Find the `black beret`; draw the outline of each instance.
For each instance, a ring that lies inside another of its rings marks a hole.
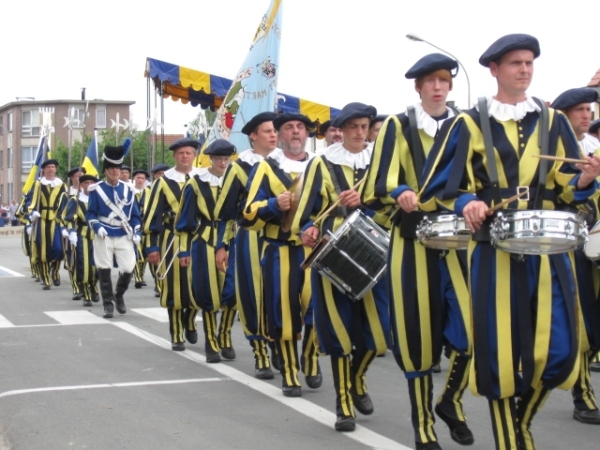
[[[598,100],[598,92],[590,88],[573,88],[561,93],[554,101],[551,105],[552,108],[560,110],[564,110],[583,103],[591,103]]]
[[[389,116],[387,115],[376,115],[370,122],[370,127],[371,127],[376,123],[385,121],[385,119]]]
[[[100,180],[96,177],[91,175],[83,174],[85,175],[80,176],[79,180],[80,184],[85,182],[88,181],[92,181],[95,183],[99,181]]]
[[[533,36],[525,34],[510,34],[500,38],[491,45],[480,57],[479,63],[487,68],[491,62],[497,61],[505,54],[511,51],[518,50],[529,50],[533,52],[535,58],[539,57],[540,53],[540,48],[538,40]]]
[[[233,155],[236,151],[235,146],[228,141],[223,139],[218,139],[213,142],[204,150],[204,154],[210,156],[229,156]]]
[[[138,170],[133,171],[132,175],[133,179],[137,174],[144,174],[146,178],[148,178],[150,177],[149,173],[145,170],[141,169],[136,169]]]
[[[163,163],[158,163],[151,169],[151,173],[153,173],[153,174],[160,171],[165,171],[170,169],[170,166],[167,165]]]
[[[280,127],[284,124],[291,121],[299,121],[305,123],[306,127],[309,132],[315,132],[316,128],[315,124],[306,116],[302,114],[294,113],[283,113],[285,114],[278,115],[273,121],[274,126],[277,131],[279,131]]]
[[[358,102],[353,102],[344,106],[335,119],[332,120],[331,126],[339,128],[343,126],[345,122],[351,119],[358,118],[365,118],[372,119],[377,115],[377,111],[375,107]]]
[[[591,123],[588,132],[591,133],[596,133],[600,127],[600,119],[597,119]]]
[[[200,145],[199,141],[195,139],[188,137],[184,137],[172,143],[168,150],[170,150],[174,151],[182,147],[192,147],[197,150]]]
[[[265,122],[273,121],[277,116],[277,114],[273,112],[261,112],[253,117],[250,121],[246,123],[242,129],[242,133],[248,135],[255,131],[258,126]]]
[[[131,168],[130,167],[126,165],[122,165],[121,168],[121,170],[126,170],[131,172]]]
[[[58,161],[55,159],[48,159],[41,164],[41,168],[43,169],[47,166],[50,165],[54,165],[58,167]]]
[[[458,65],[457,61],[447,56],[440,53],[433,53],[425,56],[420,59],[406,72],[405,77],[408,79],[415,79],[433,72],[444,69],[449,71],[453,78],[458,72]]]
[[[82,170],[78,167],[75,167],[68,171],[67,176],[70,177],[74,176],[77,173]]]
[[[325,135],[328,129],[331,125],[331,120],[327,120],[320,125],[319,132],[322,134],[320,135]]]

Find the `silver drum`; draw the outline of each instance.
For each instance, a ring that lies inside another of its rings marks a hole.
[[[530,255],[547,255],[567,252],[577,249],[586,243],[588,233],[585,221],[576,214],[562,211],[542,210],[531,210],[527,211],[518,211],[507,213],[498,213],[490,228],[491,242],[496,248],[512,253]]]
[[[471,238],[471,233],[465,223],[464,218],[460,218],[454,214],[448,214],[430,217],[425,216],[417,228],[417,239],[423,245],[429,248],[450,250],[453,249],[458,250],[467,248]]]

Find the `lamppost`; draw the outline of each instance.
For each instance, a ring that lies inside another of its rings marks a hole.
[[[449,52],[422,38],[412,33],[410,33],[405,36],[410,40],[418,42],[423,42],[447,54],[456,60],[459,65],[463,70],[465,74],[467,82],[467,86],[468,92],[467,91],[468,98],[467,105],[467,109],[471,107],[471,90],[469,77],[467,72],[464,66],[457,57],[456,57]]]

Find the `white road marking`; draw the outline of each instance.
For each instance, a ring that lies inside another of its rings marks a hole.
[[[107,321],[88,311],[84,310],[78,311],[46,311],[45,314],[52,318],[61,324],[66,325],[95,324],[106,324]]]
[[[149,308],[132,308],[131,311],[132,311],[149,318],[162,323],[168,323],[169,319],[168,318],[168,314],[166,308],[158,307],[153,307]],[[202,319],[200,313],[196,317],[196,322],[201,321]]]
[[[4,316],[0,315],[0,328],[9,328],[14,327],[16,326],[9,321]]]
[[[26,276],[22,274],[14,271],[5,267],[1,266],[0,267],[0,271],[5,272],[15,277],[23,277]]]
[[[281,403],[303,414],[328,427],[332,427],[336,419],[336,415],[332,412],[324,410],[322,407],[302,398],[288,398],[283,396],[281,389],[245,374],[225,364],[206,364],[205,356],[189,350],[181,352],[172,352],[213,370],[228,378],[250,387],[272,399]],[[357,424],[354,432],[342,435],[377,450],[410,450],[412,449]],[[116,323],[110,322],[115,326],[170,351],[172,346],[169,341],[154,335],[125,322]]]
[[[9,391],[0,394],[0,398],[5,397],[23,394],[57,391],[75,390],[122,387],[130,387],[154,385],[164,385],[190,383],[224,381],[224,378],[205,378],[203,379],[191,379],[169,380],[138,382],[117,383],[109,384],[80,385],[68,386],[62,386],[42,388],[29,389]]]

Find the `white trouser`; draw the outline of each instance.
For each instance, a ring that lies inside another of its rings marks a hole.
[[[115,237],[106,236],[104,239],[96,235],[93,240],[94,256],[94,260],[98,269],[109,269],[113,267],[113,255],[115,258],[120,272],[125,273],[132,273],[136,263],[133,242],[127,236]]]

